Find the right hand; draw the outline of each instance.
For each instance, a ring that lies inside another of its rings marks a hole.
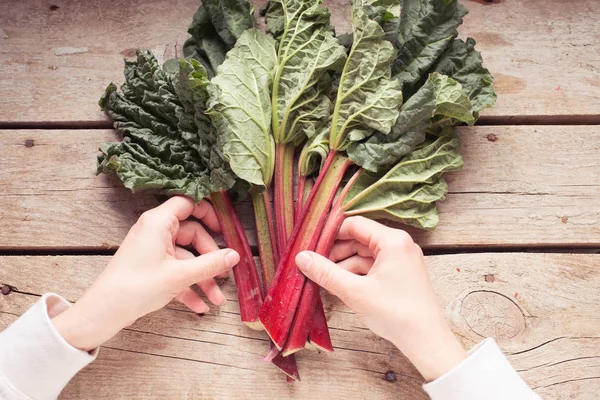
[[[404,231],[387,227],[374,221],[361,217],[349,217],[342,225],[329,259],[313,252],[300,252],[296,258],[297,265],[306,276],[338,297],[357,314],[370,330],[393,343],[408,357],[427,380],[435,380],[465,359],[467,354],[446,323],[429,278],[422,251],[413,241],[409,234]]]

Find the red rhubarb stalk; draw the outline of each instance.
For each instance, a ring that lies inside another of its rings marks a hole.
[[[318,306],[320,299],[320,288],[316,283],[310,280],[306,280],[292,327],[290,331],[286,345],[283,352],[284,356],[290,355],[304,348],[309,337],[312,344],[326,351],[333,351],[328,330],[325,324],[325,330],[322,329],[321,315],[316,315],[315,311],[318,311]],[[317,245],[315,251],[320,254],[327,257],[331,251],[340,228],[345,218],[344,211],[342,208],[344,198],[360,174],[360,169],[352,177],[339,195],[330,212],[321,234]],[[315,316],[319,322],[315,324]]]
[[[233,272],[237,289],[241,318],[243,323],[249,327],[256,330],[260,330],[264,329],[259,319],[259,315],[263,298],[260,282],[257,269],[247,237],[229,196],[225,190],[219,192],[215,192],[210,195],[210,200],[214,207],[226,242],[227,246],[237,251],[240,256],[240,262],[233,268]]]
[[[263,285],[265,292],[270,286],[275,274],[275,267],[278,261],[278,251],[275,242],[272,238],[275,238],[273,219],[271,210],[270,197],[267,189],[261,193],[253,189],[251,193],[254,209],[259,252],[262,268]],[[263,360],[271,362],[289,378],[292,382],[300,379],[295,357],[284,357],[273,344],[271,351]]]
[[[308,199],[300,221],[295,227],[290,240],[282,257],[272,285],[268,292],[260,312],[260,319],[269,335],[279,350],[283,348],[293,321],[295,311],[298,305],[305,280],[304,275],[300,272],[295,263],[295,257],[300,251],[314,249],[316,245],[325,221],[327,211],[330,207],[347,168],[351,165],[351,161],[342,154],[331,151]]]
[[[299,174],[298,176],[297,189],[296,197],[295,212],[295,223],[298,223],[301,216],[305,201],[305,195],[307,176]]]
[[[320,296],[312,319],[313,323],[309,337],[312,338],[312,344],[321,350],[328,352],[332,352],[333,348],[330,337],[323,305]],[[298,178],[298,182],[296,206],[296,224],[302,214],[302,212],[306,201],[314,182],[314,181],[305,175],[299,174]]]

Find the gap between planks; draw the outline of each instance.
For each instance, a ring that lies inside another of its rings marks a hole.
[[[519,246],[494,246],[472,247],[464,247],[456,248],[452,246],[447,247],[443,246],[428,248],[424,248],[423,252],[425,256],[439,255],[465,254],[492,253],[521,253],[544,254],[600,254],[600,247],[574,246],[554,246],[549,247]],[[0,249],[0,257],[5,256],[108,256],[113,256],[119,248],[108,248],[91,249],[87,247],[82,249],[72,248],[38,248]],[[252,252],[255,257],[259,256],[257,247],[252,245]]]
[[[572,125],[576,126],[583,125],[600,125],[600,114],[596,115],[577,115],[531,115],[481,116],[475,125],[483,126],[530,125]],[[95,121],[0,121],[0,129],[7,130],[42,129],[51,130],[86,129],[113,129],[112,122],[108,120],[99,120]]]

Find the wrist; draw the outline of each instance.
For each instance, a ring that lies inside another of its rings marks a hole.
[[[412,362],[422,375],[429,382],[434,381],[451,370],[467,358],[468,355],[463,346],[453,333],[444,319],[440,316],[439,320],[431,324],[416,326],[412,328],[405,329],[392,341],[397,348]]]
[[[111,315],[102,304],[90,304],[85,294],[80,300],[71,307],[52,319],[52,323],[61,336],[72,346],[83,351],[91,351],[98,347],[111,338],[122,328],[111,323]]]

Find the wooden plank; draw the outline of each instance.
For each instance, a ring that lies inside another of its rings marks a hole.
[[[59,9],[42,0],[13,1],[0,2],[0,86],[4,89],[0,103],[0,122],[75,122],[107,121],[97,106],[99,96],[110,81],[122,81],[122,58],[133,54],[135,48],[151,48],[161,59],[181,54],[181,45],[187,36],[186,28],[199,2],[190,0],[178,0],[166,6],[158,0],[145,1],[101,0],[61,2]],[[473,0],[464,2],[470,11],[460,32],[476,38],[485,58],[486,64],[496,77],[495,85],[500,96],[497,107],[483,114],[487,116],[579,116],[578,121],[597,121],[600,115],[596,106],[600,98],[600,70],[597,66],[600,61],[600,15],[595,10],[596,0],[565,1]],[[339,34],[349,30],[349,6],[345,0],[328,0]]]
[[[432,232],[410,231],[424,248],[448,248],[494,246],[600,246],[600,204],[597,200],[600,193],[600,161],[597,156],[600,146],[600,127],[511,127],[500,127],[461,128],[465,169],[447,176],[451,192],[439,206],[441,222],[437,230]],[[100,143],[117,138],[110,130],[21,130],[17,131],[0,131],[0,212],[0,249],[53,249],[94,251],[117,247],[141,212],[158,204],[153,195],[130,194],[115,177],[95,176],[95,156]],[[242,201],[239,213],[245,224],[252,244],[256,243],[253,230],[251,204]]]
[[[213,308],[207,316],[199,317],[175,303],[138,321],[106,344],[97,361],[78,375],[61,398],[186,398],[191,396],[205,398],[279,398],[424,399],[419,374],[392,345],[370,333],[340,301],[328,295],[324,298],[336,351],[330,355],[304,352],[299,357],[303,382],[288,386],[273,368],[258,359],[269,349],[265,333],[251,331],[240,324],[233,285],[229,281],[221,287],[229,301],[220,309]],[[491,253],[426,257],[435,288],[451,326],[468,348],[486,337],[493,336],[528,383],[546,399],[595,399],[600,387],[600,343],[597,305],[600,300],[600,282],[599,255]],[[109,260],[108,256],[0,257],[0,282],[16,286],[19,291],[0,297],[0,329],[4,328],[38,299],[35,295],[53,290],[75,301]],[[389,370],[398,373],[399,381],[395,383],[386,382],[382,376]]]

